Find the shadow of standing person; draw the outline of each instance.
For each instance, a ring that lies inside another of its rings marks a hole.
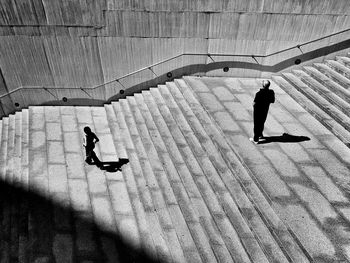
[[[95,145],[99,140],[95,133],[92,132],[90,128],[91,127],[85,126],[84,129],[85,134],[83,138],[83,145],[85,148],[86,153],[86,157],[85,162],[89,164],[89,165],[94,164],[98,167],[100,167],[102,166],[102,162],[99,160],[94,151]],[[93,160],[93,164],[92,162]]]
[[[271,136],[265,137],[261,140],[259,140],[258,144],[265,144],[273,142],[290,143],[295,143],[299,142],[308,141],[310,140],[310,138],[306,136],[299,136],[293,135],[286,133],[284,133],[280,136]]]

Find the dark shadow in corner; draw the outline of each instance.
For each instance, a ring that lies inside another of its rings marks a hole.
[[[121,167],[129,162],[129,159],[125,159],[119,158],[119,161],[115,162],[101,162],[101,166],[100,169],[111,173],[119,171],[122,171]]]
[[[102,228],[94,222],[86,212],[79,212],[68,206],[64,206],[62,202],[55,201],[60,195],[49,197],[44,196],[33,189],[28,190],[22,187],[12,185],[4,181],[0,181],[0,258],[6,262],[23,262],[27,263],[34,262],[92,262],[96,263],[105,262],[136,262],[161,263],[152,257],[150,253],[134,246],[117,233]]]
[[[310,140],[310,138],[306,136],[300,136],[292,135],[285,133],[284,133],[280,136],[274,136],[264,137],[261,141],[259,140],[258,144],[265,144],[273,142],[292,143],[294,143],[306,141]]]

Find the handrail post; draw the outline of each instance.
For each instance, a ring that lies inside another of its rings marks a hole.
[[[302,52],[300,53],[304,54],[302,50],[300,45],[297,45],[297,48]]]
[[[80,87],[80,91],[81,90],[85,93],[91,98],[93,98],[84,88]]]
[[[56,96],[51,92],[47,89],[49,88],[42,87],[43,89],[51,95],[58,100],[59,100],[57,96]]]
[[[210,54],[207,54],[208,58],[209,57],[214,63],[215,61]]]
[[[121,83],[119,79],[114,80],[121,85],[124,89],[126,89],[125,86]]]
[[[257,64],[259,64],[259,63],[255,56],[254,55],[250,56],[254,59]]]
[[[153,71],[152,67],[148,67],[148,68],[154,75],[158,77],[158,75]]]

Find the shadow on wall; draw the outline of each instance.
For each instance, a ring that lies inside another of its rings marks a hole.
[[[303,63],[314,59],[328,55],[332,53],[346,49],[350,47],[350,39],[344,41],[312,51],[287,59],[278,63],[274,65],[264,65],[255,63],[234,61],[229,61],[215,62],[208,64],[196,64],[188,65],[184,67],[173,70],[171,78],[164,74],[158,77],[144,82],[126,89],[124,95],[118,94],[110,98],[108,102],[114,101],[119,99],[124,98],[138,92],[151,87],[155,87],[160,84],[170,81],[176,78],[180,78],[185,75],[190,75],[198,73],[205,73],[214,70],[222,69],[225,67],[232,68],[249,69],[263,72],[267,72],[276,73],[295,65],[295,60],[300,59]]]
[[[303,63],[310,60],[328,55],[332,53],[346,49],[350,47],[350,39],[344,41],[296,56],[285,60],[271,66],[248,62],[230,61],[215,62],[208,64],[194,64],[185,66],[171,71],[171,77],[167,76],[168,72],[153,79],[145,81],[126,89],[123,94],[117,94],[109,98],[107,101],[99,99],[89,98],[70,98],[66,101],[58,100],[54,100],[45,102],[39,105],[48,106],[46,105],[55,106],[102,106],[106,103],[110,103],[111,101],[115,101],[140,92],[151,87],[155,87],[159,84],[163,84],[168,81],[171,81],[176,78],[181,78],[182,76],[209,72],[214,70],[223,69],[224,67],[257,70],[255,71],[276,73],[293,66],[296,59],[300,59]],[[0,107],[0,118],[7,115],[18,111],[19,109],[14,108],[14,102],[11,97],[0,99],[0,106],[2,105],[3,109]]]
[[[147,252],[135,248],[124,240],[118,234],[101,229],[101,228],[82,214],[79,214],[75,211],[34,192],[26,190],[20,187],[11,185],[2,181],[0,183],[0,262],[80,262],[84,261],[93,262],[159,262],[151,257]],[[113,258],[111,255],[118,255],[118,259]]]

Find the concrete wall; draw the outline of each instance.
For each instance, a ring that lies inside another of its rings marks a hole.
[[[60,99],[64,97],[103,100],[110,98],[124,88],[118,82],[107,85],[98,91],[83,92],[79,87],[92,87],[164,59],[186,52],[249,54],[259,54],[264,55],[348,28],[350,28],[350,6],[347,0],[274,0],[184,0],[180,1],[166,0],[107,0],[101,1],[73,0],[67,1],[45,0],[15,1],[4,0],[0,6],[0,66],[3,78],[0,82],[0,96],[21,86],[28,88],[20,92],[13,93],[10,98],[1,99],[2,104],[11,111],[15,102],[19,103],[20,107]],[[242,59],[213,57],[217,63],[210,68],[194,67],[185,67],[191,64],[201,64],[212,61],[204,56],[181,58],[154,68],[155,74],[149,71],[138,74],[131,78],[125,79],[122,83],[126,88],[131,87],[174,69],[180,69],[179,73],[195,73],[197,69],[208,75],[226,75],[247,77],[266,76],[276,71],[288,70],[293,63],[279,63],[302,54],[298,49],[283,54],[264,59],[258,59],[260,66],[252,58]],[[349,39],[349,33],[301,48],[304,53],[344,40]],[[60,86],[73,88],[68,90],[39,92],[29,88],[33,86]],[[224,60],[234,62],[226,64],[232,68],[225,74],[219,62]],[[325,57],[321,51],[316,59],[321,60]]]

